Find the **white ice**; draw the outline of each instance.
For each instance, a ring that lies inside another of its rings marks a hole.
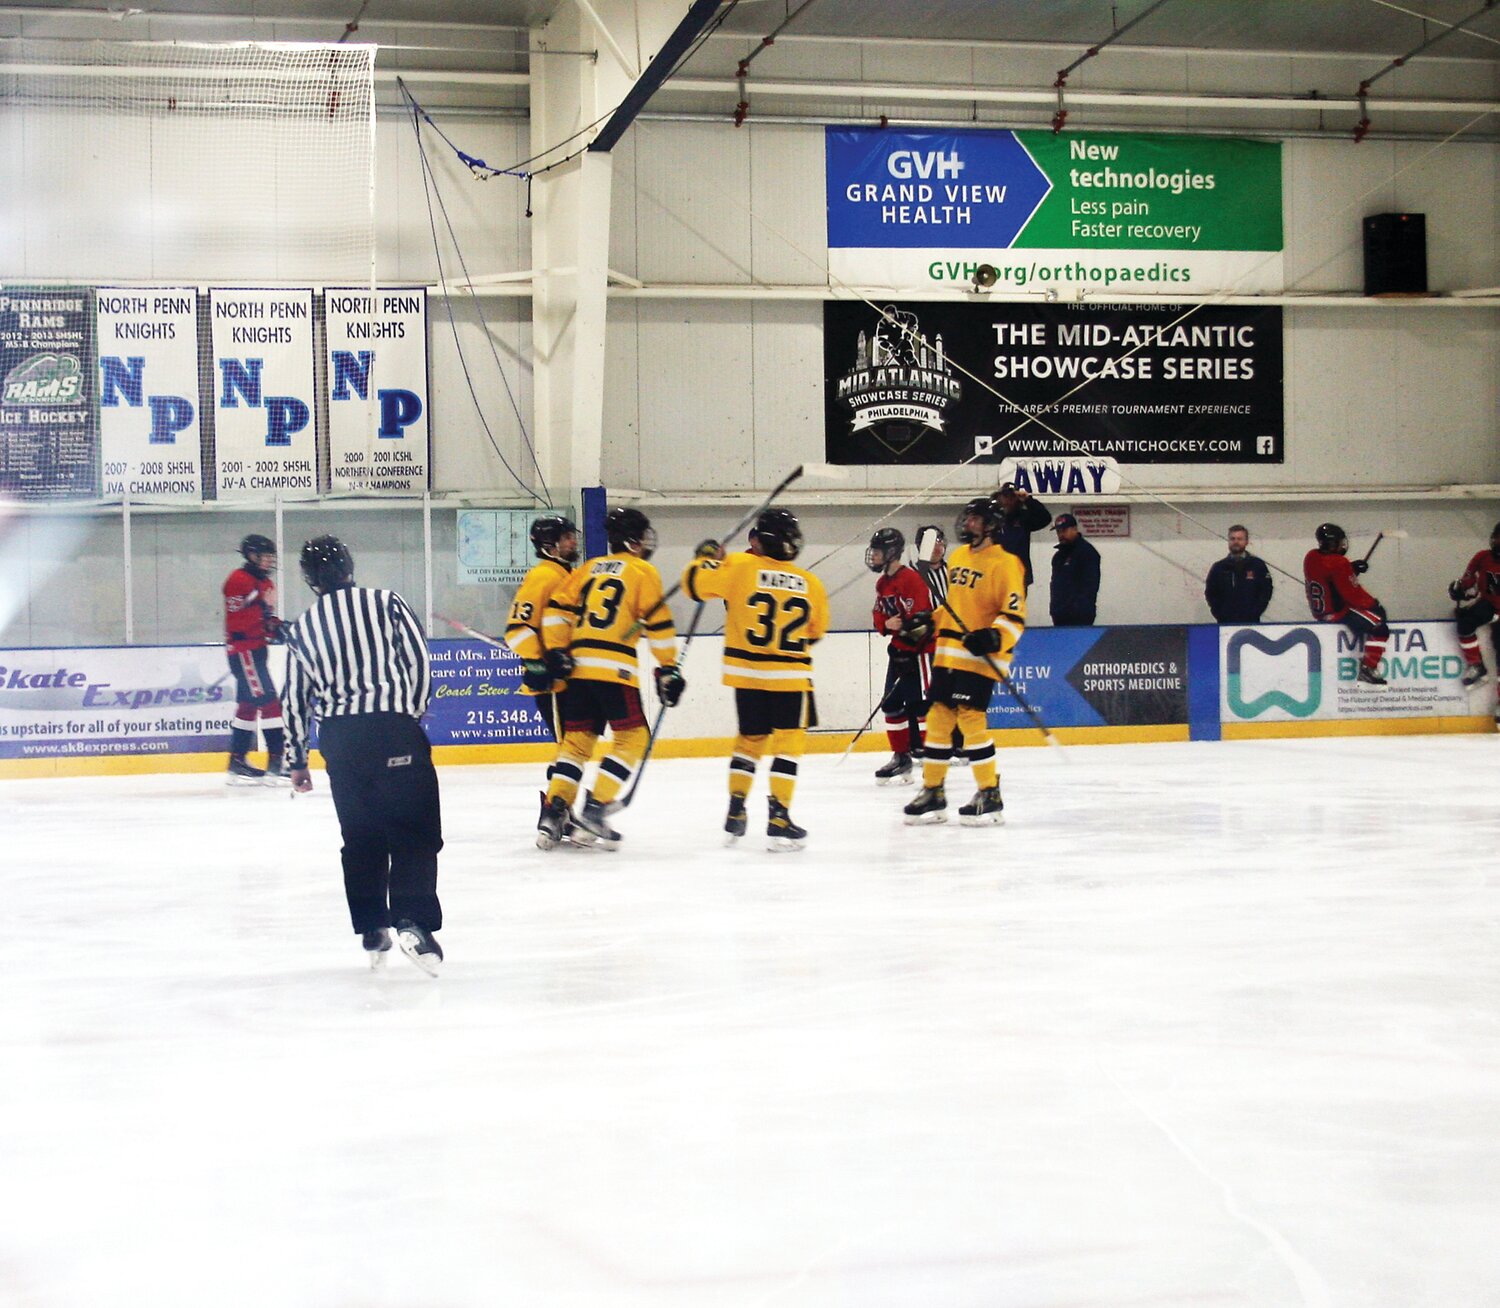
[[[904,828],[898,809],[912,791],[872,786],[878,755],[809,758],[793,811],[812,836],[797,856],[762,851],[763,778],[746,847],[722,850],[723,762],[653,760],[616,854],[535,851],[536,766],[444,769],[446,974],[431,982],[397,954],[383,975],[368,972],[342,903],[336,820],[325,792],[291,801],[285,791],[227,791],[213,775],[5,782],[0,1098],[0,1302],[8,1306],[584,1308],[1266,1306],[1475,1308],[1500,1302],[1500,922],[1496,906],[1495,739],[1438,737],[1002,750],[1008,826]]]

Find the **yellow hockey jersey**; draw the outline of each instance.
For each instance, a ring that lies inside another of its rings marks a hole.
[[[576,664],[574,679],[602,681],[635,687],[639,685],[635,631],[643,631],[657,662],[665,667],[676,661],[676,635],[670,611],[663,602],[663,589],[657,568],[627,551],[590,559],[576,568],[550,599],[542,627],[542,641],[545,649],[568,649]]]
[[[567,579],[571,570],[566,564],[554,559],[541,559],[529,570],[515,594],[504,632],[504,640],[521,660],[540,660],[544,654],[541,638],[541,630],[547,607],[553,595]],[[521,693],[528,696],[540,693],[523,687]]]
[[[970,672],[998,681],[995,665],[1007,671],[1016,646],[1026,627],[1026,594],[1024,565],[1018,557],[998,545],[988,543],[981,546],[959,546],[946,555],[948,586],[945,602],[936,605],[933,617],[939,631],[933,665]],[[965,631],[976,631],[992,626],[1000,632],[1000,651],[986,658],[969,651],[962,643]]]
[[[732,688],[780,691],[807,691],[812,689],[811,646],[826,634],[828,627],[828,600],[822,581],[803,568],[750,553],[734,553],[722,560],[696,559],[683,574],[683,587],[693,600],[724,599],[726,609],[723,683]]]

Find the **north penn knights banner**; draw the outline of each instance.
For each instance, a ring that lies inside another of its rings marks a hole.
[[[836,301],[824,303],[825,453],[830,463],[932,465],[1013,460],[1113,460],[1117,463],[1279,463],[1284,460],[1282,311],[1279,307],[1141,304],[890,302],[877,309],[860,302]]]
[[[911,290],[969,286],[980,263],[995,269],[997,291],[1148,294],[1267,293],[1283,289],[1280,144],[1196,136],[961,129],[916,132],[827,128],[825,150],[830,280],[853,286]]]
[[[319,490],[315,414],[313,295],[311,289],[212,289],[209,294],[212,345],[218,500],[227,501],[268,502],[279,495],[283,500],[315,498]]]
[[[331,490],[372,494],[419,494],[428,488],[430,477],[427,334],[427,293],[425,287],[365,287],[329,287],[326,292],[326,322],[330,472]]]
[[[199,502],[203,500],[198,365],[198,294],[195,287],[168,288],[98,288],[97,310],[102,496],[108,502]]]

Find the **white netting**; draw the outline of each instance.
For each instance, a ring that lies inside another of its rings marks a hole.
[[[0,280],[208,282],[222,279],[372,283],[374,278],[374,46],[247,43],[207,44],[0,39]]]

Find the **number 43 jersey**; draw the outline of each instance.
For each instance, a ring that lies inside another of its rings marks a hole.
[[[811,646],[828,632],[828,605],[825,587],[815,575],[795,565],[748,553],[734,553],[722,560],[696,559],[683,573],[683,587],[693,600],[723,599],[726,607],[723,683],[732,688],[777,691],[809,691],[813,688]]]
[[[575,570],[551,597],[542,626],[542,642],[547,649],[567,648],[577,664],[572,678],[638,687],[636,643],[643,633],[657,662],[665,667],[676,661],[676,636],[670,611],[664,603],[660,575],[653,565],[626,551],[590,559]]]

